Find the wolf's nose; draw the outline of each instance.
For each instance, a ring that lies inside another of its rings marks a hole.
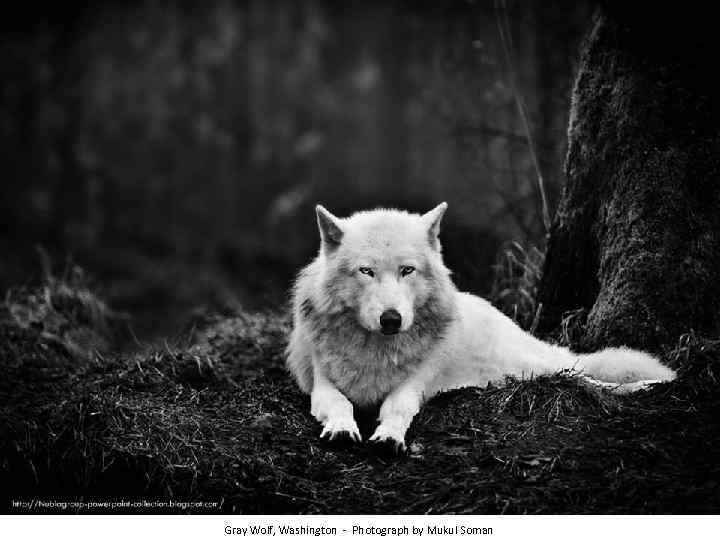
[[[390,309],[383,312],[380,317],[381,332],[386,335],[398,334],[401,326],[402,318],[399,312],[394,309]]]

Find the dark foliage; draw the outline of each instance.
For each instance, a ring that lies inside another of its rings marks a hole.
[[[69,254],[103,280],[114,307],[134,313],[140,338],[176,332],[188,310],[221,297],[238,296],[244,304],[278,305],[294,273],[319,247],[312,206],[320,201],[340,216],[368,207],[391,206],[426,211],[445,199],[452,207],[445,220],[446,255],[463,288],[487,294],[491,284],[490,268],[500,243],[514,239],[540,242],[544,231],[539,209],[538,172],[528,150],[535,141],[549,199],[553,202],[562,180],[560,173],[572,64],[590,12],[585,2],[429,2],[357,2],[257,0],[159,4],[149,0],[125,2],[71,2],[65,7],[4,5],[0,37],[0,170],[0,247],[10,261],[0,269],[0,288],[25,280],[35,242],[44,245],[59,259]],[[506,44],[498,32],[499,5],[508,13]],[[519,99],[524,103],[533,129],[526,128],[517,112]],[[507,59],[502,44],[512,47]]]

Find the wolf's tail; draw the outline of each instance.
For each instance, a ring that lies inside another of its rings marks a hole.
[[[661,364],[659,360],[647,353],[623,347],[618,348],[609,348],[593,353],[576,355],[577,361],[575,368],[580,371],[594,383],[607,387],[621,393],[631,392],[643,388],[651,383],[671,381],[676,378],[676,373],[671,369]]]

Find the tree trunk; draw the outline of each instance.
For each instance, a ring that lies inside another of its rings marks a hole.
[[[675,343],[678,337],[692,329],[702,334],[717,334],[720,326],[720,95],[714,65],[715,31],[704,26],[702,13],[680,21],[669,12],[656,14],[656,18],[621,12],[620,3],[597,13],[593,29],[584,46],[572,98],[565,169],[567,180],[552,227],[538,298],[542,305],[538,331],[545,333],[556,330],[565,312],[583,307],[588,315],[577,347],[585,350],[623,344],[657,352]],[[693,31],[687,37],[681,30]]]

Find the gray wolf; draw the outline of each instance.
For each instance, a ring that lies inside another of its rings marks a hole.
[[[591,354],[578,354],[535,338],[482,298],[456,290],[444,261],[438,236],[446,202],[422,215],[386,209],[359,212],[341,220],[319,205],[315,208],[320,235],[320,249],[316,258],[298,274],[293,293],[293,328],[287,349],[287,364],[301,389],[311,396],[311,414],[324,426],[320,436],[327,439],[346,438],[360,442],[361,436],[353,416],[353,406],[364,407],[380,405],[377,428],[369,440],[403,452],[406,431],[424,401],[440,392],[466,386],[483,386],[492,381],[501,381],[505,375],[525,376],[553,373],[563,369],[575,369],[618,391],[631,391],[653,382],[673,380],[675,373],[645,352],[623,348],[610,348]]]

